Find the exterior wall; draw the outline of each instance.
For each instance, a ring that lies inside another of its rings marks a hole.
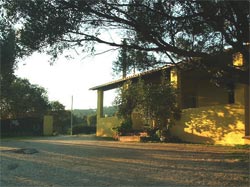
[[[250,120],[249,122],[250,114],[249,108],[250,102],[250,95],[249,97],[250,90],[250,86],[248,85],[241,84],[237,84],[235,85],[234,96],[235,100],[235,104],[239,104],[244,106],[245,110],[244,109],[245,117],[245,136],[248,138],[244,140],[250,143]]]
[[[229,94],[225,89],[219,88],[212,84],[209,80],[208,74],[205,71],[204,73],[192,71],[188,72],[179,72],[174,69],[170,73],[170,81],[178,85],[176,86],[180,91],[180,106],[183,107],[181,120],[176,122],[176,125],[171,130],[173,135],[178,137],[183,140],[188,142],[230,145],[235,144],[250,144],[250,139],[243,139],[244,136],[250,136],[249,111],[249,97],[250,87],[242,84],[236,84],[235,88],[234,97],[235,104],[227,104],[229,101]],[[115,117],[102,118],[103,91],[98,91],[98,107],[97,130],[97,136],[106,136],[111,137],[115,135],[115,133],[112,128],[120,125],[122,121]],[[138,114],[134,113],[132,116],[133,128],[137,130],[142,129],[144,124],[146,124]],[[196,103],[193,109],[189,106],[194,104],[192,102]],[[157,80],[154,76],[153,80]],[[188,100],[189,103],[184,103]],[[190,96],[192,97],[190,101]]]
[[[97,127],[96,134],[97,136],[108,137],[114,137],[116,135],[114,131],[111,129],[118,126],[121,124],[122,120],[121,120],[116,117],[107,117],[105,118],[97,118]]]
[[[181,75],[180,79],[181,79],[180,83],[181,93],[181,105],[183,109],[200,107],[218,105],[227,104],[229,100],[229,95],[226,89],[221,88],[217,87],[212,83],[208,80],[210,80],[209,76],[207,72],[189,71],[185,72],[182,72]]]
[[[211,106],[224,104],[228,104],[229,100],[229,96],[227,90],[222,88],[217,87],[213,84],[208,81],[210,80],[203,80],[198,82],[197,95],[197,107]]]
[[[246,143],[243,138],[245,133],[244,116],[244,106],[235,104],[233,105],[222,105],[206,107],[194,108],[187,109],[183,110],[181,120],[176,122],[176,125],[171,129],[171,133],[175,136],[177,136],[184,141],[195,143],[221,144],[225,145],[240,144],[244,144]]]
[[[245,101],[244,93],[245,85],[241,84],[237,84],[236,86],[235,84],[235,102],[236,104],[240,104],[244,105]]]
[[[245,102],[244,100],[245,104],[245,134],[248,138],[249,139],[245,141],[248,141],[250,144],[250,85],[246,85],[244,86],[245,88],[244,94]]]
[[[108,117],[98,118],[97,121],[97,130],[96,135],[98,136],[109,137],[113,137],[115,136],[115,132],[112,129],[112,128],[120,126],[122,122],[122,120],[117,117],[113,116],[115,117]],[[135,130],[142,130],[144,126],[146,123],[141,117],[138,113],[133,113],[132,115],[132,119],[133,127],[131,127]]]
[[[171,132],[172,136],[177,136],[184,141],[189,142],[195,143],[218,144],[226,145],[245,144],[250,144],[249,140],[243,139],[245,134],[244,115],[244,105],[232,104],[234,105],[221,105],[205,107],[185,109],[182,111],[182,115],[181,120],[176,122],[176,125],[172,127]],[[105,118],[99,118],[98,121],[96,136],[113,137],[117,134],[111,129],[120,125],[122,121],[116,117],[109,117]],[[144,122],[137,114],[133,114],[133,129],[142,129]]]

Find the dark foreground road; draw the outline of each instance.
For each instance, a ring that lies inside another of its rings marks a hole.
[[[249,187],[249,150],[244,150],[227,147],[184,144],[139,143],[123,143],[112,141],[107,141],[90,136],[81,135],[83,136],[71,136],[45,137],[32,139],[14,140],[1,140],[1,178],[0,187],[17,186],[32,186],[36,187],[43,186],[135,186],[168,186],[172,187],[183,186],[230,186],[239,187],[244,186]]]

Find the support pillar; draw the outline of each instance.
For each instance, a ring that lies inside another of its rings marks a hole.
[[[98,94],[97,103],[97,119],[100,118],[104,117],[103,116],[103,104],[104,94],[103,90],[99,90],[96,92],[98,92],[97,96]]]

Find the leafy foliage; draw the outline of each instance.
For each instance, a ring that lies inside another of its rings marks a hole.
[[[54,133],[65,134],[70,127],[71,117],[71,111],[65,110],[65,106],[58,101],[54,101],[50,102],[50,107],[47,113],[48,115],[52,115],[53,117],[53,127]],[[73,121],[76,121],[77,118],[73,115]]]
[[[1,113],[1,119],[31,117],[39,117],[43,116],[49,108],[49,104],[45,89],[37,85],[32,85],[28,80],[15,77],[14,72],[16,65],[16,59],[18,55],[18,47],[16,41],[17,39],[15,31],[9,24],[7,20],[3,16],[0,20],[1,25],[0,26],[1,31],[0,36],[0,48],[1,56],[0,54],[1,72],[0,76],[1,86],[1,97],[0,101]]]
[[[125,78],[128,74],[137,72],[138,71],[146,70],[152,67],[156,64],[159,63],[153,55],[147,52],[133,49],[127,47],[127,43],[126,40],[123,40],[123,47],[120,49],[119,54],[117,60],[113,62],[113,70],[114,74],[119,75],[122,73],[122,77]]]
[[[97,115],[95,114],[93,115],[91,115],[87,116],[87,122],[88,126],[96,126],[97,120]]]
[[[74,109],[73,112],[74,115],[80,118],[83,118],[81,117],[86,116],[96,114],[96,109]]]
[[[133,134],[134,131],[132,127],[132,121],[128,119],[126,120],[124,120],[119,126],[111,128],[113,129],[111,130],[115,133],[115,137],[113,138],[117,139],[117,136],[122,136],[126,135]]]
[[[51,111],[60,111],[65,110],[65,106],[58,101],[53,101],[51,102],[50,103]]]
[[[175,88],[167,81],[164,75],[160,84],[152,83],[145,83],[143,79],[139,79],[137,83],[133,83],[130,81],[126,82],[116,98],[115,102],[118,107],[118,115],[123,118],[126,123],[132,122],[131,116],[132,112],[136,112],[140,114],[147,121],[154,120],[155,124],[150,127],[156,134],[156,130],[160,130],[160,132],[165,136],[167,135],[163,133],[167,133],[170,127],[173,123],[173,119],[175,115],[181,111],[178,110],[176,98],[177,96],[177,92]]]
[[[22,50],[28,54],[35,50],[48,50],[56,58],[63,50],[75,47],[81,47],[84,51],[88,50],[93,52],[93,44],[98,43],[106,44],[115,47],[125,47],[129,49],[135,49],[139,51],[149,51],[164,55],[174,63],[178,60],[192,60],[195,58],[200,58],[207,59],[226,54],[230,55],[235,52],[241,52],[246,62],[249,62],[249,50],[246,46],[249,42],[249,1],[186,1],[178,0],[174,1],[156,0],[142,0],[138,1],[132,0],[125,1],[121,0],[97,1],[70,1],[64,0],[58,1],[54,0],[50,1],[32,0],[3,0],[3,6],[7,13],[6,14],[13,24],[18,23],[22,23],[23,27],[19,30],[20,36],[19,42],[22,46]],[[211,59],[209,63],[202,66],[209,69],[211,63],[219,70],[229,71],[234,74],[242,74],[249,83],[249,64],[245,63],[245,68],[240,70],[228,65],[223,65]],[[108,34],[117,36],[115,37],[107,37]],[[127,43],[122,43],[122,39],[126,39]],[[231,47],[231,51],[224,50]],[[150,63],[144,66],[153,65]]]
[[[141,101],[141,106],[139,106],[139,109],[146,118],[156,120],[157,126],[161,129],[163,129],[166,125],[170,125],[170,120],[172,120],[173,116],[173,114],[177,111],[176,90],[169,84],[165,78],[162,78],[162,82],[159,84],[153,84],[151,83],[145,84],[144,89],[143,99]]]
[[[1,138],[4,137],[12,137],[17,136],[15,137],[24,136],[41,136],[43,133],[43,120],[42,118],[38,118],[29,117],[25,118],[19,118],[14,120],[12,119],[1,119],[0,122],[1,123],[0,128],[0,132]]]
[[[118,90],[118,93],[116,98],[115,99],[114,103],[118,108],[118,116],[124,118],[126,122],[127,121],[132,121],[131,119],[131,115],[134,110],[139,102],[140,95],[137,95],[142,93],[143,89],[141,86],[142,85],[138,85],[131,82],[133,81],[127,81],[122,88]]]
[[[10,84],[8,95],[4,97],[1,97],[1,118],[11,118],[16,119],[14,118],[28,117],[30,116],[35,117],[39,117],[44,115],[50,107],[46,91],[45,89],[37,85],[30,84],[28,80],[19,78],[17,78]]]
[[[79,118],[86,118],[86,125],[87,123],[87,116],[94,115],[96,115],[96,109],[74,109],[73,112],[74,115]],[[107,116],[114,116],[114,114],[115,114],[117,110],[116,106],[109,106],[107,107],[103,107],[103,113]]]
[[[0,27],[2,32],[0,34],[0,79],[1,85],[0,89],[1,93],[1,101],[0,99],[1,110],[8,110],[9,107],[7,103],[7,99],[12,88],[11,87],[12,84],[15,79],[14,72],[16,61],[15,62],[16,54],[16,50],[15,52],[16,45],[15,38],[15,34],[14,30],[8,29],[10,30],[6,30],[6,28],[2,24]],[[0,19],[0,22],[2,22],[2,19]],[[3,27],[5,28],[4,30]]]
[[[78,126],[73,126],[73,134],[92,134],[96,133],[96,126],[90,126],[76,125]]]
[[[16,55],[15,50],[15,34],[13,30],[6,35],[7,36],[2,36],[2,38],[0,40],[0,44],[1,54],[0,58],[1,66],[1,72],[0,76],[1,80],[1,90],[6,90],[2,88],[7,88],[13,80],[14,78],[15,60]],[[3,93],[5,94],[4,91]]]

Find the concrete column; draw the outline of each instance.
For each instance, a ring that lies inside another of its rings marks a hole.
[[[103,104],[104,94],[103,90],[99,90],[96,92],[98,92],[97,96],[98,94],[97,103],[97,119],[103,117]]]

